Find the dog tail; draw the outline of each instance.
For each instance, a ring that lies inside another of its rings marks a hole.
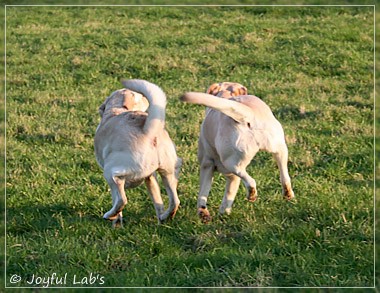
[[[251,123],[254,117],[254,113],[251,108],[243,104],[233,100],[222,98],[217,97],[209,94],[194,92],[188,92],[183,95],[180,99],[185,102],[194,104],[198,104],[206,106],[214,109],[219,111],[228,116],[234,120],[239,123]]]
[[[129,80],[121,80],[124,87],[133,91],[138,92],[145,96],[149,102],[149,106],[147,110],[148,116],[143,129],[143,132],[148,135],[157,133],[157,131],[164,128],[165,124],[166,95],[161,88],[154,84],[144,80],[134,79]]]

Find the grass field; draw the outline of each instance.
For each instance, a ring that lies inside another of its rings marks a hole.
[[[7,7],[6,15],[6,285],[10,287],[46,286],[42,281],[55,274],[57,279],[48,286],[79,287],[236,287],[372,287],[374,283],[373,110],[373,50],[374,46],[373,7],[15,7]],[[158,84],[168,94],[167,128],[184,162],[178,189],[182,205],[174,220],[158,226],[153,206],[144,186],[127,192],[129,202],[125,210],[125,226],[120,229],[112,229],[111,224],[102,220],[102,215],[112,206],[108,187],[95,160],[93,149],[94,132],[99,121],[97,108],[111,92],[120,88],[119,78],[141,78]],[[246,85],[250,93],[261,97],[271,108],[284,127],[290,154],[289,167],[296,197],[291,203],[282,200],[278,169],[268,153],[258,153],[248,170],[258,184],[259,200],[253,204],[245,201],[245,189],[241,186],[230,216],[220,218],[217,213],[224,189],[224,178],[216,174],[209,202],[212,222],[204,226],[195,214],[198,185],[197,140],[205,109],[181,103],[178,98],[185,91],[203,91],[215,81],[235,81]]]

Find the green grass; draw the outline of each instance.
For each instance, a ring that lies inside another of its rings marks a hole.
[[[82,286],[72,282],[92,275],[104,276],[104,284],[94,283],[83,286],[132,287],[220,287],[225,286],[258,287],[364,287],[374,285],[373,138],[373,7],[365,7],[41,7],[8,7],[6,11],[6,132],[7,136],[6,161],[6,286],[27,286],[32,276],[68,275],[66,286]],[[110,192],[94,157],[93,138],[99,119],[97,109],[107,95],[120,87],[120,78],[146,79],[159,85],[168,95],[167,128],[184,162],[178,189],[182,205],[174,220],[158,226],[153,206],[143,186],[127,192],[129,202],[125,210],[125,226],[120,229],[112,229],[111,224],[102,220],[102,216],[111,206]],[[291,203],[282,200],[278,169],[268,153],[258,153],[248,170],[258,184],[259,200],[253,204],[244,200],[245,189],[241,186],[230,217],[219,217],[217,213],[224,189],[224,178],[216,174],[209,202],[213,220],[207,225],[201,224],[196,213],[199,168],[196,157],[199,128],[204,115],[204,108],[183,104],[177,99],[185,91],[204,91],[212,82],[235,81],[246,85],[249,91],[266,101],[284,127],[290,154],[289,167],[296,197]],[[22,277],[21,283],[11,284],[10,278],[14,273]]]

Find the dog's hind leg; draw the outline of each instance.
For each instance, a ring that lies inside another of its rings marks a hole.
[[[242,179],[247,191],[247,199],[251,202],[255,202],[258,196],[258,195],[256,187],[256,181],[247,173],[245,169],[243,170],[237,170],[235,174],[241,178]]]
[[[288,200],[292,199],[294,197],[294,193],[292,189],[290,176],[289,176],[287,164],[288,162],[288,150],[286,144],[282,144],[279,148],[278,151],[273,153],[273,157],[274,157],[277,163],[280,173],[280,178],[282,186],[283,193],[283,197]]]
[[[247,172],[245,168],[247,164],[243,164],[239,161],[239,157],[230,156],[227,160],[223,161],[223,163],[224,167],[232,173],[236,175],[241,178],[246,188],[247,194],[247,199],[252,202],[256,200],[258,196],[256,186],[256,182]],[[236,162],[240,162],[238,165]]]
[[[173,218],[175,215],[180,203],[180,201],[177,194],[177,187],[178,181],[174,173],[170,173],[160,172],[163,182],[169,198],[169,206],[167,210],[163,213],[162,213],[159,218],[162,222],[163,221],[169,217]]]
[[[214,165],[212,161],[210,161],[206,163],[202,162],[200,169],[200,190],[199,190],[197,206],[198,210],[198,214],[202,221],[205,223],[210,222],[211,218],[210,214],[207,208],[207,200],[210,192],[213,179],[213,175],[215,166]]]
[[[220,214],[225,214],[223,213],[229,214],[231,213],[231,209],[236,195],[238,190],[241,179],[237,176],[233,174],[228,174],[230,175],[225,175],[226,180],[226,184],[224,197],[221,205],[219,210]]]
[[[155,209],[156,213],[159,223],[161,222],[160,217],[164,210],[164,206],[162,198],[160,192],[160,188],[156,178],[153,174],[146,178],[145,177],[145,181],[148,191],[148,192],[154,204]]]
[[[105,177],[111,189],[112,199],[113,203],[113,207],[106,213],[104,214],[103,218],[109,220],[114,221],[115,225],[119,220],[121,224],[122,222],[122,216],[121,212],[124,207],[127,203],[127,199],[126,197],[124,188],[125,180],[123,177],[111,176],[113,175],[108,173],[108,177],[105,173]]]

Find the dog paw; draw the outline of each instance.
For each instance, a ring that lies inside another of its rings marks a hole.
[[[199,208],[198,210],[198,214],[202,222],[203,223],[207,223],[211,221],[211,217],[209,211],[208,212],[207,208]]]
[[[219,214],[222,215],[230,215],[232,210],[232,208],[230,207],[227,208],[222,205],[223,206],[220,206],[219,210]]]
[[[174,209],[169,215],[169,218],[172,219],[174,218],[178,210],[179,206],[178,204]]]
[[[283,187],[283,198],[286,200],[290,200],[294,198],[294,193],[290,184],[285,184]]]
[[[247,200],[251,202],[255,202],[257,200],[258,196],[256,189],[252,188],[247,195]]]
[[[293,190],[290,188],[291,189],[286,189],[284,193],[283,194],[283,198],[286,200],[290,200],[294,198],[295,197],[294,194]]]
[[[103,219],[111,221],[117,220],[119,217],[119,213],[117,213],[115,214],[110,211],[108,212],[103,215]]]
[[[162,214],[157,217],[158,219],[158,224],[162,224],[167,221],[171,220],[175,217],[176,211],[174,211],[174,212]]]
[[[115,220],[117,217],[117,215],[113,215],[109,212],[108,212],[103,215],[103,219],[111,221]]]
[[[112,221],[112,218],[111,220],[110,216],[108,212],[103,215],[103,219],[106,220]]]
[[[108,221],[112,221],[112,227],[115,228],[122,227],[123,225],[123,217],[121,212],[120,212],[115,215],[114,215],[109,212],[108,212],[103,215],[103,219]]]
[[[112,227],[115,228],[122,228],[123,226],[123,219],[122,217],[118,217],[118,218],[112,221]]]

